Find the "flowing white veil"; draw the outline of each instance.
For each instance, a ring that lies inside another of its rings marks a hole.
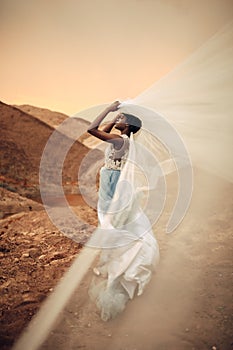
[[[177,130],[182,137],[191,156],[194,166],[202,168],[213,174],[232,182],[233,180],[233,165],[231,151],[233,148],[233,22],[230,22],[203,45],[183,63],[148,89],[134,99],[133,103],[152,108],[162,114]]]

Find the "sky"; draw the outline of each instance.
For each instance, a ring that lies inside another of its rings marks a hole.
[[[73,115],[82,110],[95,105],[111,102],[118,99],[122,100],[135,97],[173,69],[233,18],[233,0],[0,0],[1,63],[0,68],[0,100],[9,104],[29,104]]]

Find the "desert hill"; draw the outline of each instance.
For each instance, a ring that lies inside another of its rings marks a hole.
[[[47,112],[48,119],[44,118],[45,122],[32,115],[13,106],[0,102],[0,108],[1,138],[0,142],[1,156],[1,167],[0,174],[1,186],[30,198],[39,198],[39,168],[42,154],[45,146],[54,129],[51,125],[54,125],[57,119],[53,120],[53,112],[51,115]],[[65,189],[66,193],[77,191],[77,176],[79,167],[83,158],[88,152],[88,148],[78,141],[75,141],[69,151],[64,162],[63,173],[63,184],[67,185]],[[60,134],[59,139],[59,143],[56,148],[54,156],[54,162],[59,154],[59,150],[67,141],[67,136]],[[101,158],[102,156],[101,152],[96,151],[89,160]],[[85,123],[76,118],[71,122],[76,123]],[[48,171],[54,171],[50,163]],[[37,108],[32,108],[31,112],[36,111],[38,112]],[[86,167],[90,166],[86,163]]]
[[[68,115],[56,111],[52,111],[48,109],[34,106],[25,104],[26,105],[14,105],[12,106],[16,108],[39,119],[40,120],[53,127],[54,128],[58,127],[61,123],[69,117]],[[76,117],[76,120],[79,122],[80,126],[84,126],[87,127],[91,123],[90,122],[80,117]]]
[[[44,108],[37,107],[25,104],[26,105],[14,105],[12,106],[24,112],[33,116],[54,128],[56,128],[69,117],[65,114],[56,111],[52,111],[48,109]],[[100,142],[100,141],[92,136],[86,132],[85,131],[78,139],[78,141],[85,145],[88,148],[95,148]],[[79,123],[80,127],[82,127],[87,128],[90,123],[90,122],[80,117],[75,117],[75,120]]]
[[[68,118],[68,116],[62,113],[54,111],[48,110],[50,109],[42,108],[38,107],[25,104],[23,105],[14,105],[12,106],[22,111],[35,117],[49,125],[55,128],[66,119]]]

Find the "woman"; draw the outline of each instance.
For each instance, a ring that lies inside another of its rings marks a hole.
[[[126,161],[129,149],[129,142],[130,132],[135,133],[140,129],[142,124],[140,119],[132,115],[120,113],[108,124],[100,131],[99,126],[106,116],[111,112],[116,112],[120,105],[120,102],[116,101],[106,108],[91,124],[88,129],[88,132],[92,135],[110,144],[105,153],[105,165],[101,168],[100,175],[99,197],[98,206],[98,216],[100,224],[104,226],[104,217],[111,203],[121,171]],[[114,127],[121,132],[121,135],[114,133],[110,133]]]
[[[140,295],[151,278],[152,271],[159,258],[158,246],[153,234],[149,220],[141,208],[137,193],[137,187],[134,183],[134,176],[129,178],[129,174],[134,174],[135,165],[130,160],[134,148],[133,135],[140,130],[142,123],[138,117],[130,114],[120,113],[108,124],[101,131],[99,127],[108,113],[117,111],[120,107],[120,102],[116,101],[106,108],[91,124],[88,129],[89,133],[110,144],[105,153],[105,165],[101,168],[98,209],[99,226],[94,234],[92,242],[96,242],[102,249],[98,267],[93,270],[98,277],[94,278],[89,292],[91,297],[96,303],[101,312],[101,318],[106,321],[114,317],[125,308],[127,301],[133,298],[135,294]],[[121,133],[111,133],[113,127]]]

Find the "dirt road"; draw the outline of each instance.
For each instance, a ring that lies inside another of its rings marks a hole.
[[[204,174],[196,174],[193,200],[189,212],[176,232],[171,235],[165,235],[164,229],[167,213],[165,213],[155,228],[161,252],[161,260],[150,284],[143,295],[129,302],[125,311],[116,319],[106,323],[100,320],[98,311],[89,299],[88,294],[88,288],[93,275],[91,269],[61,314],[56,326],[52,331],[40,350],[48,350],[82,349],[93,350],[107,349],[116,350],[198,350],[211,349],[228,350],[233,349],[232,284],[233,277],[232,260],[233,252],[232,221],[232,186],[216,178],[210,178]]]

